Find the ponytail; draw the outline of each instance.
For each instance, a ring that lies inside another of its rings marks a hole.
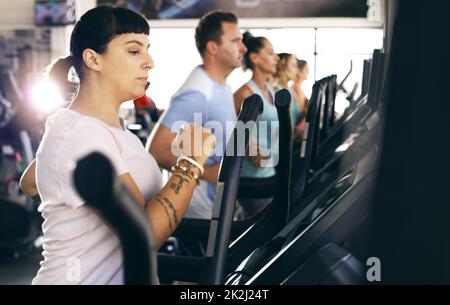
[[[253,36],[250,32],[246,31],[243,35],[243,42],[247,49],[247,51],[244,55],[243,58],[243,62],[242,62],[244,70],[248,69],[252,70],[254,69],[254,65],[250,58],[250,54],[253,53],[259,53],[260,50],[264,47],[264,43],[265,37],[257,37]]]
[[[58,59],[51,67],[48,73],[49,78],[59,89],[61,96],[64,100],[69,101],[73,100],[77,93],[78,86],[77,82],[69,81],[68,75],[70,70],[74,65],[72,56],[66,56],[68,57]]]

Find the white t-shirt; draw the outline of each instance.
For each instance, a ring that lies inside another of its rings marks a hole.
[[[130,173],[147,202],[162,188],[162,179],[157,163],[145,149],[137,137],[127,130],[111,127],[98,119],[84,115],[69,109],[61,109],[47,119],[45,132],[36,156],[36,177],[37,187],[42,200],[39,210],[44,218],[42,227],[44,235],[43,252],[44,259],[37,275],[33,280],[32,284],[123,284],[124,280],[121,246],[117,237],[78,194],[73,184],[73,171],[76,161],[94,151],[102,153],[110,159],[118,175]]]

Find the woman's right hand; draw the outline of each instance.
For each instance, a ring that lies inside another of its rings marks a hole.
[[[216,140],[215,136],[211,132],[211,130],[203,127],[197,124],[189,123],[182,126],[180,130],[172,144],[172,151],[176,156],[182,155],[193,158],[202,165],[204,164],[213,151],[215,146]]]

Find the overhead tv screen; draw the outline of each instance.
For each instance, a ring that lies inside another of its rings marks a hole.
[[[34,21],[36,25],[43,25],[52,26],[74,24],[75,22],[75,5],[74,1],[41,1],[39,0],[35,2],[34,13]]]
[[[233,12],[240,18],[273,18],[296,17],[366,17],[368,8],[367,4],[367,0],[115,0],[97,0],[97,4],[110,4],[127,7],[144,15],[148,19],[182,19],[199,18],[209,11],[218,9]]]

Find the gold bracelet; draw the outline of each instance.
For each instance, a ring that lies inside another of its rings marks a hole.
[[[179,162],[183,160],[186,161],[191,164],[198,168],[200,172],[200,175],[203,175],[204,171],[204,167],[199,163],[196,161],[194,157],[190,157],[182,155],[178,158],[177,162]]]
[[[186,177],[191,181],[192,178],[196,183],[198,186],[199,184],[199,180],[196,175],[195,177],[194,174],[180,168],[174,167],[172,169],[172,173],[175,174],[182,175]]]
[[[186,167],[186,168],[190,169],[190,173],[191,171],[193,175],[199,178],[200,178],[202,174],[200,170],[193,164],[186,160],[181,160],[177,162],[177,165]]]
[[[180,160],[176,165],[171,168],[171,171],[174,173],[184,174],[195,180],[198,186],[199,184],[200,176],[196,173],[197,167],[186,161]]]

